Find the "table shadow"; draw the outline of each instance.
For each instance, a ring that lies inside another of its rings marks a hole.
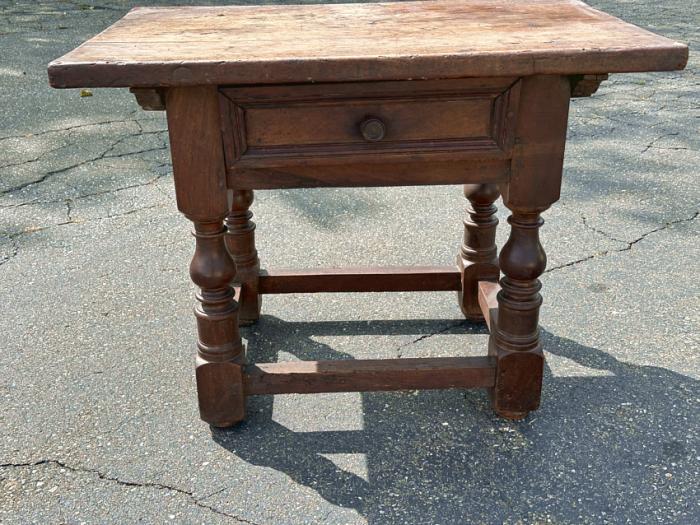
[[[549,355],[570,359],[588,376],[558,377],[546,366],[542,408],[521,422],[509,422],[492,415],[485,392],[457,390],[352,394],[361,396],[362,430],[294,432],[272,419],[273,396],[250,397],[248,421],[231,430],[212,429],[214,441],[247,462],[281,471],[297,483],[312,489],[333,505],[354,509],[371,524],[430,524],[497,523],[551,519],[557,522],[601,522],[637,516],[640,524],[659,514],[668,518],[667,523],[697,523],[698,506],[687,494],[696,493],[697,448],[699,381],[663,368],[625,363],[602,351],[543,331],[544,346]],[[311,338],[320,336],[427,334],[445,320],[421,320],[357,322],[288,322],[264,315],[257,330],[246,330],[251,361],[276,361],[279,349],[303,359],[349,359],[353,358]],[[340,468],[324,454],[365,454],[366,477]],[[479,326],[456,324],[452,332],[486,333]]]

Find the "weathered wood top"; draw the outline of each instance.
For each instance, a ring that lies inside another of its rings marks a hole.
[[[577,74],[673,70],[685,67],[688,51],[687,46],[654,34],[596,10],[576,0],[437,0],[392,3],[207,7],[136,8],[105,31],[49,65],[50,84],[55,87],[148,87],[181,85],[383,80],[418,78],[445,78],[547,74]]]

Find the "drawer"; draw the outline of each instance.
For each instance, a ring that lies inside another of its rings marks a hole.
[[[474,79],[282,86],[221,88],[227,162],[231,170],[313,163],[317,164],[416,161],[422,157],[434,160],[454,160],[466,158],[506,158],[510,154],[519,88],[517,78]]]

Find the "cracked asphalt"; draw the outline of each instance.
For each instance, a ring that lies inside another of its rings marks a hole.
[[[542,408],[522,422],[510,423],[493,416],[482,391],[438,391],[262,397],[249,400],[249,421],[234,430],[213,430],[198,420],[193,375],[194,336],[193,299],[187,268],[193,247],[188,222],[176,212],[164,115],[141,111],[126,90],[95,90],[90,98],[48,88],[45,65],[118,19],[132,1],[0,1],[0,334],[0,523],[208,523],[295,524],[635,523],[694,524],[700,522],[699,376],[698,167],[700,163],[699,13],[693,1],[594,0],[589,3],[631,22],[691,44],[691,62],[683,73],[613,75],[592,98],[573,100],[562,199],[546,213],[542,237],[549,261],[543,280],[542,330],[547,359]],[[340,189],[257,192],[255,205],[259,253],[264,267],[382,264],[451,264],[460,243],[464,202],[459,187]],[[255,360],[483,355],[487,331],[462,319],[453,293],[266,296],[261,323],[242,332]]]

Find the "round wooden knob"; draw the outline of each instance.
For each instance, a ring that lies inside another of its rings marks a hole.
[[[376,142],[381,140],[384,138],[386,130],[385,124],[379,119],[374,117],[371,117],[366,119],[361,123],[360,128],[361,133],[364,139],[370,142]]]

